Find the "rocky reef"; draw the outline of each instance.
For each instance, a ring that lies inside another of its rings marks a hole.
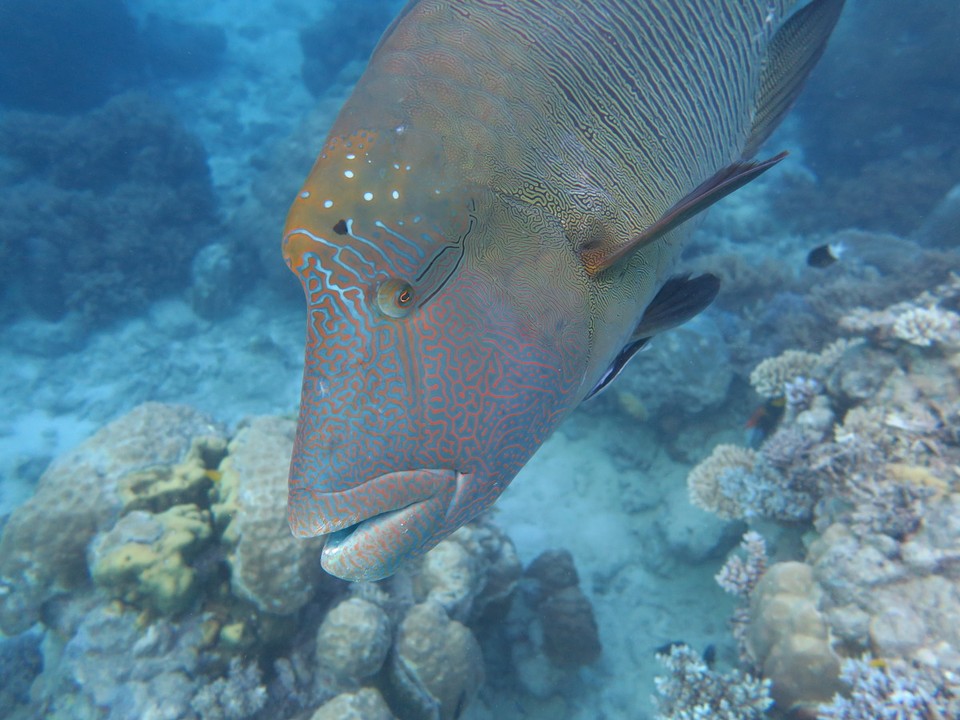
[[[12,639],[0,639],[0,663],[19,663],[0,688],[11,718],[168,718],[228,720],[296,717],[455,720],[474,702],[491,667],[481,645],[506,642],[508,653],[495,663],[499,673],[512,662],[560,682],[599,657],[601,649],[590,601],[580,588],[571,556],[564,551],[551,551],[524,570],[508,537],[485,519],[467,525],[389,581],[351,585],[323,574],[318,560],[324,539],[294,540],[286,524],[286,470],[296,428],[293,418],[255,416],[231,432],[190,407],[147,403],[106,426],[74,450],[56,460],[42,476],[35,495],[11,515],[0,539],[0,630]],[[502,633],[508,614],[515,634]]]

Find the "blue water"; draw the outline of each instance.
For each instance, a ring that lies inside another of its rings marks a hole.
[[[0,0],[0,631],[0,718],[288,718],[317,716],[362,717],[563,718],[683,717],[712,673],[742,672],[770,679],[779,710],[797,702],[815,717],[867,718],[909,700],[908,717],[960,717],[960,585],[956,508],[960,503],[960,285],[949,276],[960,269],[960,6],[948,0],[849,0],[833,38],[794,110],[760,155],[790,149],[789,160],[711,209],[682,259],[686,270],[718,273],[724,286],[716,302],[693,322],[655,339],[605,393],[585,405],[545,444],[484,521],[394,580],[351,587],[316,570],[317,544],[299,544],[286,534],[284,485],[302,372],[304,312],[301,289],[279,254],[283,219],[330,125],[401,0],[195,4],[186,0]],[[738,503],[733,519],[692,505],[686,476],[721,443],[752,451],[755,466],[723,469],[717,485]],[[773,568],[746,600],[726,591],[713,579],[749,528],[762,533]],[[820,353],[840,337],[855,341],[842,355],[800,362],[777,397],[765,397],[750,375],[760,362],[791,350]],[[657,650],[680,640],[717,663],[666,685],[657,706],[654,677],[669,674]],[[862,703],[816,708],[850,689],[838,675],[868,653],[884,661],[860,667],[890,685]],[[568,551],[578,577],[555,592],[543,567],[565,562],[560,550]],[[840,259],[826,267],[811,267],[807,254],[825,245]],[[441,609],[427,631],[414,626],[420,606]],[[733,693],[747,685],[712,679]]]

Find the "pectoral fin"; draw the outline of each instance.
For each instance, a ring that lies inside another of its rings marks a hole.
[[[706,274],[692,278],[687,274],[668,279],[645,310],[629,341],[621,350],[590,392],[584,399],[588,399],[601,391],[618,376],[633,356],[644,347],[653,335],[678,326],[688,321],[705,309],[715,298],[719,291],[720,281],[716,275]]]
[[[581,259],[588,272],[593,275],[603,271],[640,249],[652,243],[719,200],[753,180],[786,157],[788,153],[784,151],[769,159],[761,162],[738,161],[721,169],[668,209],[660,219],[624,243],[585,248],[581,253]]]

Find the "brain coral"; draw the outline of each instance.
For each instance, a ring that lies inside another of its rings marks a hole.
[[[48,600],[87,581],[88,569],[85,555],[88,544],[95,534],[112,526],[122,510],[122,499],[118,491],[119,481],[127,474],[159,465],[172,465],[182,461],[190,451],[195,437],[222,435],[222,430],[206,416],[188,407],[146,403],[106,426],[78,447],[55,460],[41,477],[36,494],[11,515],[0,541],[0,629],[9,634],[21,633],[37,621],[41,606]]]
[[[222,477],[217,488],[217,501],[212,507],[217,524],[224,529],[223,541],[229,548],[228,560],[231,566],[231,584],[234,594],[250,601],[263,611],[282,615],[295,612],[311,599],[320,578],[320,554],[324,538],[296,539],[290,532],[286,518],[287,471],[296,425],[294,420],[277,417],[262,417],[249,420],[230,442],[227,457],[221,465]]]

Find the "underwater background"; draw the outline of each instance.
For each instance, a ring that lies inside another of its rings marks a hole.
[[[403,4],[400,0],[278,0],[256,4],[175,0],[0,0],[0,718],[563,718],[960,717],[960,218],[960,5],[951,0],[849,0],[834,36],[794,110],[766,146],[792,155],[776,169],[711,209],[685,253],[683,267],[722,276],[721,296],[704,314],[652,342],[606,392],[584,404],[540,450],[489,513],[386,582],[347,584],[319,570],[320,541],[292,539],[286,521],[286,479],[303,369],[304,313],[301,287],[280,258],[280,234],[287,209],[378,37]],[[824,263],[808,256],[825,247],[840,259]]]

